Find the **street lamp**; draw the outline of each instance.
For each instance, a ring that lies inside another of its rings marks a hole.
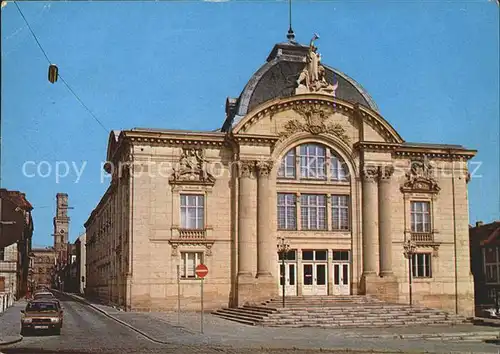
[[[416,247],[417,247],[415,243],[410,239],[409,239],[403,244],[404,252],[404,257],[408,259],[409,281],[409,303],[411,307],[412,305],[412,266],[413,254],[415,254]]]
[[[285,259],[290,247],[290,245],[288,241],[283,237],[281,237],[277,245],[279,255],[281,256],[282,262],[281,267],[282,265],[282,271],[280,277],[281,277],[282,289],[282,303],[283,309],[285,306],[285,277],[286,273],[285,266]]]

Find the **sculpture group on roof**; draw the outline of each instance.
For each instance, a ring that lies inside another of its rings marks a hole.
[[[327,82],[326,77],[326,71],[323,65],[321,65],[321,54],[317,52],[317,48],[314,44],[315,40],[319,39],[319,35],[315,34],[314,35],[310,42],[309,49],[306,59],[306,65],[300,74],[297,83],[295,94],[314,93],[324,93],[335,97],[335,92],[338,86],[338,82],[333,85]]]

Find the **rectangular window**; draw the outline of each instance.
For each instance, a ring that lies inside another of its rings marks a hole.
[[[431,223],[430,206],[430,202],[422,201],[411,201],[411,231],[414,232],[423,232],[421,233],[431,232]]]
[[[295,162],[296,164],[295,148],[291,150],[290,150],[281,161],[281,163],[278,172],[278,177],[285,178],[295,178],[296,176],[296,167]]]
[[[332,226],[333,230],[350,230],[349,213],[349,196],[343,195],[331,195],[332,209]]]
[[[483,258],[484,274],[486,282],[492,284],[490,283],[499,284],[500,282],[500,270],[499,272],[500,261],[498,255],[498,247],[484,247],[483,250]]]
[[[310,260],[310,261],[314,260],[314,251],[310,250],[303,250],[302,253],[302,260]]]
[[[181,195],[181,228],[186,229],[204,229],[204,195]]]
[[[342,251],[344,250],[334,250],[333,253],[333,260],[336,261],[349,261],[349,252],[348,250]]]
[[[331,179],[334,181],[347,181],[348,179],[347,167],[345,165],[342,159],[341,159],[332,152],[332,155],[330,161],[331,167],[330,171],[331,175]]]
[[[301,178],[308,179],[326,179],[326,150],[323,146],[314,144],[305,144],[300,146],[300,164]]]
[[[292,261],[292,260],[296,260],[296,250],[291,250],[287,252],[285,256],[285,260]],[[280,252],[278,252],[278,257],[280,261],[284,258],[281,256],[284,254]]]
[[[486,247],[485,250],[485,257],[486,263],[497,263],[497,255],[496,248],[494,247]]]
[[[180,278],[185,279],[192,279],[196,278],[195,269],[199,264],[203,263],[203,252],[181,252]]]
[[[290,194],[278,193],[278,200],[277,198],[278,206],[278,229],[287,230],[296,230],[297,226],[296,207],[296,194]]]
[[[5,250],[4,248],[0,248],[0,261],[4,261],[5,259]]]
[[[311,195],[305,194],[301,196],[301,221],[303,230],[325,230],[327,225],[326,218],[326,195]]]
[[[432,276],[431,269],[431,257],[432,257],[431,253],[415,253],[412,257],[412,272],[413,277],[420,278],[429,278]]]

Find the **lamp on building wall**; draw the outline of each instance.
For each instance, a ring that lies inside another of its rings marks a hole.
[[[289,250],[290,246],[289,242],[283,237],[281,237],[277,245],[279,255],[281,256],[282,264],[281,263],[282,268],[280,276],[282,285],[282,303],[283,309],[285,306],[285,277],[286,279],[285,260],[286,256]]]
[[[415,243],[410,239],[409,239],[403,244],[404,252],[404,257],[408,259],[409,281],[409,303],[411,307],[412,305],[412,269],[413,253],[414,255],[417,247]]]

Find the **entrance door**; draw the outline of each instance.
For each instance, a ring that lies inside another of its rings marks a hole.
[[[349,283],[350,275],[350,264],[347,262],[337,263],[333,263],[333,295],[350,295],[350,287]]]
[[[285,272],[284,276],[285,280],[285,296],[297,296],[297,272],[296,263],[285,263],[285,269],[284,267]],[[280,297],[282,294],[283,270],[283,266],[280,262],[280,274],[279,291]]]
[[[303,295],[327,295],[327,263],[303,263]]]

